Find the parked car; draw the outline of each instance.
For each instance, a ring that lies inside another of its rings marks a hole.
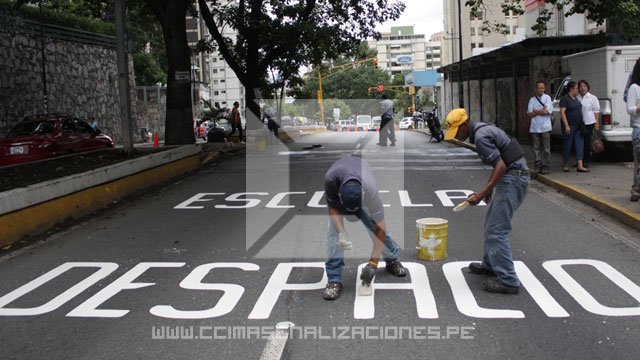
[[[413,129],[414,124],[413,117],[404,117],[400,120],[399,125],[399,129],[402,130],[409,130]]]
[[[372,117],[369,115],[358,115],[356,118],[356,130],[359,131],[367,131],[371,128],[372,124]]]
[[[86,122],[65,113],[57,113],[55,114],[44,114],[25,117],[24,119],[9,130],[6,138],[0,139],[0,166],[5,166],[49,158],[66,154],[85,152],[105,148],[113,147],[113,142],[110,137],[102,134],[100,130],[94,128]]]
[[[356,129],[356,124],[354,120],[338,120],[336,126],[336,131],[340,132],[351,131],[355,131]]]
[[[376,116],[372,117],[372,124],[370,130],[373,131],[377,131],[380,129],[381,121],[381,117],[379,116]]]

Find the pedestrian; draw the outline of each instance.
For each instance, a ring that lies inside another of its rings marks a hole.
[[[96,120],[94,115],[90,114],[88,117],[88,121],[91,127],[95,130],[99,130],[98,128],[98,124],[97,120]]]
[[[482,262],[474,262],[469,265],[469,272],[475,274],[496,276],[497,278],[484,281],[484,290],[495,293],[515,294],[519,292],[520,282],[514,268],[509,235],[512,228],[511,222],[515,212],[522,203],[527,193],[530,181],[529,173],[523,150],[515,139],[510,139],[505,132],[493,125],[474,121],[469,119],[464,109],[455,109],[446,116],[446,129],[445,140],[457,139],[463,141],[469,138],[471,143],[476,145],[476,150],[484,163],[492,166],[493,170],[487,183],[481,191],[475,192],[468,196],[467,200],[470,205],[476,205],[483,200],[489,204],[484,225],[484,254]]]
[[[276,120],[277,118],[277,114],[274,108],[270,106],[267,106],[264,108],[263,123],[266,118],[267,122],[267,126],[269,131],[273,132],[274,135],[277,140],[279,140],[279,125]]]
[[[390,142],[390,146],[395,146],[396,142],[395,133],[394,123],[393,119],[394,113],[394,106],[393,101],[389,99],[387,94],[383,94],[382,97],[383,100],[380,102],[381,112],[381,122],[379,134],[379,140],[378,145],[383,146],[387,146],[387,138]]]
[[[578,84],[573,81],[569,81],[566,87],[567,92],[560,100],[559,104],[562,121],[561,125],[563,137],[563,172],[569,172],[569,160],[572,149],[575,149],[577,161],[577,172],[590,172],[583,166],[584,144],[582,111],[582,103],[577,99],[578,91]]]
[[[631,194],[630,201],[636,202],[640,200],[640,57],[636,62],[631,75],[631,84],[629,88],[627,99],[627,111],[630,116],[630,124],[632,127],[632,144],[634,156],[634,170],[633,184],[631,190]]]
[[[240,105],[238,101],[237,101],[233,103],[233,109],[231,110],[230,119],[230,124],[232,128],[231,132],[228,136],[235,134],[237,128],[239,131],[239,138],[240,142],[243,142],[243,132],[240,112],[239,109],[239,105]]]
[[[590,93],[590,86],[586,80],[581,80],[578,82],[579,90],[578,101],[579,99],[582,105],[582,114],[584,125],[584,130],[583,135],[584,139],[583,154],[583,164],[585,168],[589,168],[591,159],[591,145],[593,140],[594,130],[596,134],[600,131],[599,119],[600,111],[599,101],[597,97]]]
[[[344,218],[352,222],[361,221],[367,230],[373,242],[373,247],[370,259],[362,272],[361,278],[365,284],[370,284],[374,277],[381,254],[386,264],[385,269],[395,277],[404,277],[408,273],[399,260],[399,249],[390,236],[386,228],[383,205],[379,195],[378,186],[371,169],[365,160],[354,156],[347,156],[335,162],[326,173],[324,181],[325,193],[329,216],[327,242],[327,253],[328,259],[325,263],[326,272],[328,277],[328,283],[322,293],[323,298],[327,300],[334,300],[338,298],[343,290],[342,275],[344,264],[344,251],[353,249],[345,227]]]
[[[553,112],[553,103],[551,97],[545,93],[545,83],[542,81],[536,81],[536,91],[534,96],[530,98],[528,105],[527,115],[531,118],[530,131],[532,137],[534,152],[534,165],[537,172],[544,175],[549,173],[550,169],[550,136],[552,128],[552,121],[551,117]]]

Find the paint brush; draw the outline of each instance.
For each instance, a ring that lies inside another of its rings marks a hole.
[[[453,209],[454,212],[458,212],[463,210],[468,207],[469,203],[466,199],[465,201],[464,201],[460,203],[456,206]]]

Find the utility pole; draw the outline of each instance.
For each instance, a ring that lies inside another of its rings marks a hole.
[[[40,0],[38,5],[39,9],[40,19],[40,25],[41,47],[42,73],[41,73],[43,88],[43,104],[44,114],[48,113],[47,85],[46,70],[45,44],[44,29],[43,23],[42,0]]]
[[[321,64],[319,64],[318,67],[318,80],[319,88],[317,92],[317,97],[320,110],[321,122],[322,126],[327,126],[325,125],[324,112],[323,98],[322,85]]]
[[[463,45],[462,26],[461,21],[462,23],[462,15],[461,0],[458,0],[458,27],[459,47],[458,82],[459,88],[458,92],[459,102],[459,108],[464,108],[464,103],[463,86],[462,77],[463,73],[462,69],[463,51]]]
[[[126,16],[126,11],[125,0],[115,0],[115,16],[117,44],[117,61],[119,92],[119,100],[120,108],[122,137],[124,150],[128,155],[134,152],[133,144],[133,137],[131,115],[130,90],[129,77],[129,67],[126,46],[127,48],[126,24],[125,20]]]

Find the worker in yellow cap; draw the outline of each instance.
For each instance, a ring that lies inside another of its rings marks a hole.
[[[472,144],[476,144],[476,150],[483,162],[494,167],[490,177],[483,189],[473,193],[467,199],[470,205],[476,205],[483,200],[489,204],[485,222],[485,233],[484,254],[482,262],[474,262],[469,265],[469,272],[474,274],[495,276],[496,278],[484,281],[484,289],[489,292],[508,294],[517,294],[521,285],[514,268],[509,235],[512,228],[511,223],[512,217],[526,196],[530,181],[529,172],[522,148],[515,139],[511,139],[504,131],[491,124],[470,120],[465,109],[454,109],[446,116],[446,127],[445,140],[457,139],[464,142],[468,137]]]

